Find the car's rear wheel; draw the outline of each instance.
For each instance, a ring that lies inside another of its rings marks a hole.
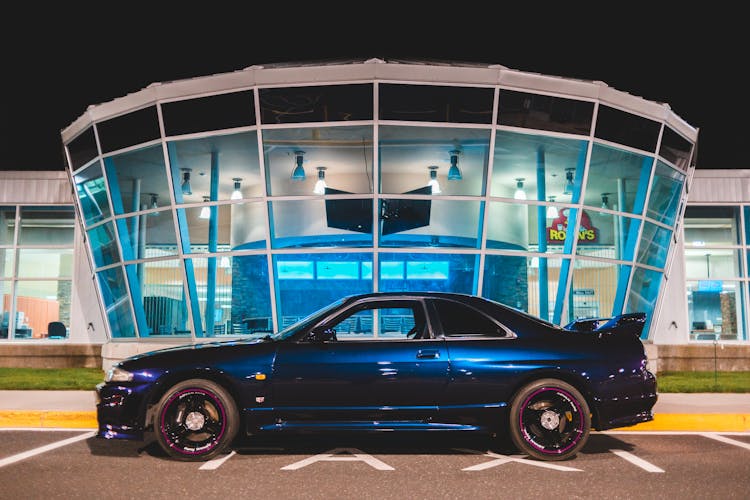
[[[224,388],[212,381],[201,379],[190,379],[179,383],[170,388],[159,401],[155,415],[154,428],[157,442],[166,453],[179,460],[192,461],[208,460],[227,450],[237,434],[239,426],[239,417],[235,401]]]
[[[519,450],[534,458],[551,461],[572,458],[586,443],[590,432],[591,420],[590,411],[586,400],[576,388],[566,382],[555,379],[542,379],[524,386],[514,398],[511,405],[509,427],[512,441]]]

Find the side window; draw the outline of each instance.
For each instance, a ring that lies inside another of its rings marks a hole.
[[[445,337],[490,337],[494,338],[507,336],[506,331],[488,317],[476,310],[466,305],[456,302],[448,300],[435,300],[434,305]]]
[[[420,338],[425,329],[425,317],[422,303],[417,301],[380,301],[361,305],[348,310],[345,314],[334,319],[329,325],[336,330],[336,336],[338,340],[395,339]]]

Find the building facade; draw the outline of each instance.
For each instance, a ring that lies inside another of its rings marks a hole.
[[[561,325],[578,318],[644,310],[650,319],[642,338],[658,344],[661,334],[663,302],[683,265],[676,258],[698,133],[665,104],[647,101],[603,84],[528,73],[497,66],[368,61],[303,65],[278,65],[155,85],[113,101],[94,106],[62,132],[81,233],[90,257],[91,280],[106,330],[105,360],[162,345],[278,330],[345,294],[386,290],[439,290],[483,295]],[[714,257],[713,275],[690,275],[695,294],[736,285],[734,303],[692,297],[691,325],[735,308],[734,322],[722,316],[722,333],[737,329],[736,340],[745,340],[743,311],[747,284],[743,236],[730,243],[706,239],[706,248],[734,252],[737,274],[715,284],[727,258]],[[698,334],[717,334],[715,318],[681,341],[703,340]],[[733,234],[742,234],[741,207]]]

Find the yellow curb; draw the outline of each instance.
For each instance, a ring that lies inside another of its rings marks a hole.
[[[686,431],[742,432],[750,431],[750,414],[655,414],[653,421],[641,423],[627,428],[629,430]]]
[[[49,410],[29,411],[19,411],[12,410],[8,411],[0,411],[0,428],[15,427],[68,428],[97,428],[98,424],[95,411],[53,411]]]
[[[750,431],[750,414],[656,414],[653,421],[638,424],[623,429],[631,430],[656,431],[695,431],[718,432],[745,432]],[[5,410],[0,412],[0,428],[19,427],[48,428],[97,428],[98,424],[95,411],[63,411],[41,410],[35,411]]]

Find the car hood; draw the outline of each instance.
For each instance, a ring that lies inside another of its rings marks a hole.
[[[209,354],[216,351],[223,351],[229,348],[235,348],[245,346],[245,350],[248,346],[263,345],[267,345],[273,343],[261,338],[253,338],[251,339],[239,339],[205,342],[168,347],[137,354],[127,358],[120,363],[120,365],[128,364],[130,365],[134,364],[139,365],[146,364],[157,359],[161,360],[193,358],[196,356],[203,358],[213,357]]]

